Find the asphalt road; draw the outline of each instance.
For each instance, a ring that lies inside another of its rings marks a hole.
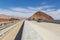
[[[36,32],[32,27],[33,25],[32,23],[32,26],[31,26],[29,21],[25,21],[24,28],[23,27],[23,32],[22,39],[20,40],[43,40],[41,36],[40,37],[39,33]]]
[[[25,21],[24,27],[23,30],[22,39],[20,40],[60,40],[60,24],[49,23],[43,22],[39,22],[41,23],[34,21]]]

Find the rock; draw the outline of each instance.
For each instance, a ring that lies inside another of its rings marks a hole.
[[[45,13],[40,11],[37,12],[29,18],[27,19],[32,20],[53,20],[53,18]]]

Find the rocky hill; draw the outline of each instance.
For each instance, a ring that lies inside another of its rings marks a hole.
[[[27,19],[32,20],[53,20],[53,18],[45,13],[40,11],[37,12],[29,18]]]

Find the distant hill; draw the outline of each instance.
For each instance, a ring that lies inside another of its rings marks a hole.
[[[45,13],[40,11],[37,12],[28,19],[30,20],[53,20],[53,18]]]
[[[10,21],[19,20],[19,18],[12,17],[7,15],[1,14],[0,15],[0,22],[6,22]]]

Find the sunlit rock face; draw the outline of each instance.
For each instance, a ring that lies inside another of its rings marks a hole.
[[[37,11],[39,12],[37,12],[28,19],[30,20],[53,20],[53,18],[45,13],[43,12]]]

